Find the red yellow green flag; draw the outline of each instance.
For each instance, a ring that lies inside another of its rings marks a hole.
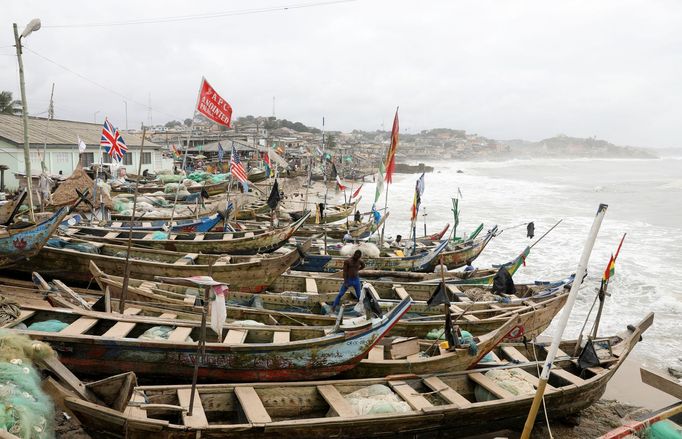
[[[392,176],[395,166],[395,157],[399,140],[399,126],[398,109],[396,109],[392,130],[391,137],[391,141],[390,146],[388,150],[385,162],[385,166],[386,170],[385,179],[387,183],[392,183]]]

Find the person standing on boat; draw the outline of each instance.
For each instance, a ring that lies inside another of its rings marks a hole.
[[[352,285],[356,299],[358,301],[361,294],[361,282],[359,276],[359,272],[366,267],[365,262],[361,260],[362,253],[360,250],[356,250],[353,255],[353,256],[345,260],[343,266],[343,283],[332,305],[332,311],[335,312],[341,300],[346,292]]]

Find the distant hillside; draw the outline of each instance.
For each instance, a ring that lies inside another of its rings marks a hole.
[[[626,146],[617,146],[607,141],[594,138],[577,138],[564,135],[559,135],[554,137],[542,140],[538,142],[532,142],[518,139],[499,141],[501,143],[510,147],[510,153],[515,156],[520,157],[587,157],[610,158],[656,158],[657,156],[654,151],[636,147]]]

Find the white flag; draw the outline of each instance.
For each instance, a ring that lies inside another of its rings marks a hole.
[[[79,151],[80,153],[84,153],[86,149],[86,145],[84,141],[83,142],[79,136],[78,137],[78,145]]]

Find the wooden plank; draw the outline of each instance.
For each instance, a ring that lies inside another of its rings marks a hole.
[[[401,359],[414,354],[418,354],[420,351],[419,344],[419,340],[415,337],[412,337],[401,340],[395,340],[390,346],[390,354],[392,359]]]
[[[183,300],[186,304],[193,305],[194,305],[196,301],[196,297],[191,295],[187,295]]]
[[[205,237],[205,235],[203,234],[196,234],[193,240],[194,241],[203,241]]]
[[[569,384],[581,385],[585,383],[585,380],[563,369],[552,369],[551,374],[558,376],[569,382]]]
[[[118,322],[102,335],[105,337],[110,337],[119,338],[126,337],[135,326],[137,324],[133,322]]]
[[[424,384],[436,392],[449,403],[457,406],[460,408],[466,408],[471,406],[471,402],[446,384],[439,378],[435,376],[434,376],[423,379]]]
[[[122,224],[122,222],[113,222],[111,225],[111,227],[115,227],[113,228],[120,227]]]
[[[195,391],[194,395],[192,415],[190,415],[185,411],[182,412],[182,417],[184,425],[191,428],[203,428],[208,427],[208,421],[205,414],[200,396],[198,391]],[[181,407],[188,410],[191,397],[192,388],[181,388],[177,390],[178,401]]]
[[[273,334],[273,343],[288,343],[290,340],[290,332],[288,331],[275,331]]]
[[[498,385],[492,380],[486,376],[478,372],[469,374],[469,378],[480,385],[491,393],[499,398],[514,398],[514,395]]]
[[[348,402],[333,385],[321,385],[316,387],[320,394],[325,400],[333,411],[340,417],[353,417],[357,416],[351,405]]]
[[[154,233],[148,233],[141,239],[146,240],[153,240],[154,236]]]
[[[384,360],[384,346],[382,345],[375,345],[370,350],[368,354],[368,359],[371,361],[380,361]]]
[[[98,319],[89,317],[81,317],[75,321],[65,328],[60,331],[60,334],[65,335],[78,335],[83,334],[93,327],[97,323]]]
[[[640,372],[642,382],[657,389],[674,397],[682,400],[682,384],[675,382],[669,378],[653,370],[641,367]]]
[[[170,320],[175,319],[177,318],[177,314],[171,313],[164,313],[160,315],[159,314],[159,318],[164,319],[168,319]]]
[[[4,326],[7,327],[15,326],[15,325],[24,321],[28,319],[34,315],[36,311],[28,310],[21,310],[19,315],[17,319],[11,321],[6,323]]]
[[[176,327],[169,335],[168,341],[177,342],[185,342],[186,338],[189,336],[193,329],[192,327]]]
[[[537,389],[537,388],[539,384],[539,379],[535,376],[524,370],[524,369],[519,368],[517,369],[511,369],[523,376],[525,380],[529,382]],[[552,386],[548,383],[546,386],[546,392],[556,390],[556,388]]]
[[[315,279],[306,277],[305,280],[305,289],[307,293],[314,294],[318,294],[318,290],[317,285]]]
[[[510,360],[515,361],[522,363],[525,363],[530,361],[526,356],[521,353],[518,349],[512,346],[502,346],[501,349],[502,353],[510,359]]]
[[[231,233],[225,233],[223,236],[222,240],[225,241],[232,240],[233,238],[233,234]]]
[[[141,313],[142,310],[139,308],[129,307],[125,309],[123,313],[125,315],[136,315],[140,313]]]
[[[55,279],[53,283],[61,292],[65,293],[78,303],[82,307],[87,310],[91,310],[91,305],[86,301],[77,293],[69,287],[59,280]]]
[[[110,239],[117,238],[118,236],[121,232],[119,231],[113,231],[104,235],[105,240],[106,239]]]
[[[243,387],[239,386],[234,388],[234,392],[249,422],[253,424],[263,424],[272,422],[271,418],[267,412],[262,402],[262,401],[253,387]]]
[[[190,265],[194,264],[194,261],[198,258],[198,254],[194,253],[189,253],[184,256],[176,261],[175,263],[174,261],[174,265]]]
[[[146,419],[147,417],[147,413],[145,409],[143,409],[136,405],[129,406],[125,410],[125,415],[127,416]],[[130,402],[136,404],[142,404],[146,402],[145,397],[143,393],[139,391],[134,391],[131,397]]]
[[[246,330],[233,329],[229,329],[223,341],[224,344],[241,344],[245,341],[248,331]]]
[[[434,406],[427,399],[406,383],[403,381],[389,381],[389,386],[404,400],[415,410],[421,410],[425,408]]]
[[[254,237],[254,233],[252,232],[247,232],[244,234],[244,238],[250,238]]]
[[[403,300],[409,297],[409,295],[406,291],[405,288],[400,285],[394,285],[394,290],[397,296],[402,300]]]

